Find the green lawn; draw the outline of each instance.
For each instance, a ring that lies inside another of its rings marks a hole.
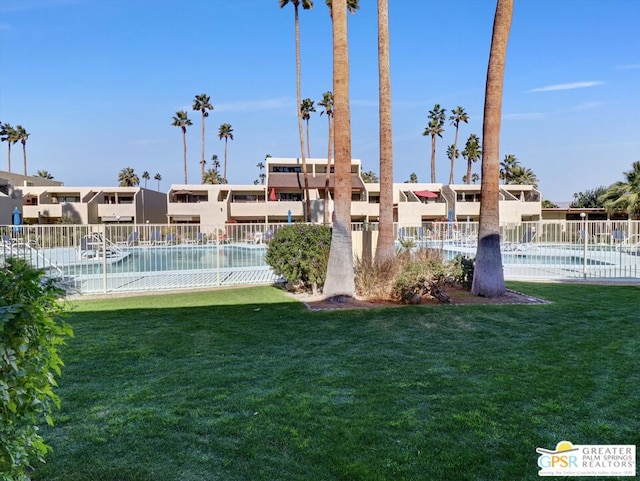
[[[384,480],[539,480],[535,447],[553,448],[562,439],[578,444],[640,444],[640,287],[510,283],[510,287],[552,301],[546,305],[466,306],[412,306],[362,311],[308,312],[303,306],[271,287],[80,302],[69,320],[76,333],[62,352],[66,365],[59,386],[62,408],[54,414],[56,426],[42,431],[53,450],[45,465],[38,465],[32,479],[39,481]]]

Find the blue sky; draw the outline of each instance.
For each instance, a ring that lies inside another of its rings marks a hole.
[[[217,136],[219,124],[232,123],[235,139],[228,146],[229,183],[252,183],[266,154],[276,157],[300,157],[296,116],[293,6],[279,9],[277,0],[3,0],[0,4],[0,121],[23,125],[31,135],[27,144],[29,174],[45,168],[68,185],[117,185],[117,173],[125,167],[162,174],[161,191],[183,180],[181,129],[169,125],[176,110],[186,109],[193,124],[187,135],[190,183],[199,182],[200,114],[191,110],[194,95],[207,92],[215,109],[206,120],[206,160],[216,153],[222,161],[224,146]],[[558,202],[571,200],[573,193],[618,181],[640,156],[640,0],[516,0],[506,70],[500,157],[511,153],[537,174],[544,198]],[[430,139],[422,136],[430,110],[436,102],[448,109],[463,105],[471,121],[460,126],[459,145],[473,132],[481,137],[485,79],[495,2],[487,0],[390,0],[390,25],[393,110],[394,176],[397,183],[406,180],[413,171],[422,182],[430,179]],[[378,142],[377,24],[375,0],[361,0],[361,10],[349,18],[353,157],[361,159],[365,170],[379,171]],[[301,11],[302,96],[318,101],[332,87],[331,24],[324,1],[316,0],[313,11]],[[327,124],[319,109],[311,121],[311,157],[326,157]],[[445,147],[453,142],[454,130],[449,124],[437,148],[437,181],[446,182],[450,171]],[[22,154],[19,143],[12,150],[13,171],[22,172]],[[460,183],[466,168],[461,157],[455,168],[455,180]],[[6,170],[6,145],[0,146],[0,170]]]

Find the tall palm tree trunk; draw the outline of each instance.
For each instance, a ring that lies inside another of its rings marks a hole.
[[[451,166],[450,164],[450,168],[449,185],[450,185],[454,183],[454,165],[456,156],[457,148],[459,125],[460,124],[456,123],[456,128],[454,142],[453,147],[453,151],[452,156],[450,160]]]
[[[388,15],[388,0],[378,0],[378,52],[379,74],[379,111],[380,133],[380,193],[379,216],[379,233],[376,252],[376,262],[379,264],[394,255],[393,220],[393,161],[392,138],[391,92],[389,46]]]
[[[187,160],[186,133],[186,129],[183,129],[183,158],[184,178],[184,183],[188,185],[187,174]]]
[[[205,173],[205,114],[203,110],[202,115],[201,138],[202,143],[201,156],[201,182],[204,177]]]
[[[346,0],[332,0],[333,26],[333,72],[335,147],[335,218],[333,224],[331,244],[324,293],[326,297],[345,296],[353,296],[355,289],[351,228],[351,138],[349,92],[349,67]]]
[[[432,134],[431,160],[431,182],[434,183],[436,182],[436,166],[435,162],[436,148],[436,139],[434,134]]]
[[[8,172],[11,173],[11,142],[12,141],[8,140]]]
[[[307,153],[307,158],[311,158],[310,150],[310,146],[309,127],[309,119],[307,119],[306,122],[306,133]]]
[[[228,139],[229,138],[225,137],[225,141],[224,158],[224,173],[223,177],[225,180],[226,182],[227,178],[227,149]]]
[[[296,56],[296,81],[297,103],[297,114],[299,135],[300,143],[304,185],[305,209],[305,221],[309,221],[311,213],[310,210],[310,204],[307,167],[305,155],[305,151],[301,107],[301,78],[300,55],[299,17],[298,5],[294,3],[295,23],[295,34]]]
[[[499,149],[503,87],[507,47],[513,12],[513,0],[498,0],[495,16],[487,74],[484,111],[482,149],[483,147],[480,215],[479,224],[478,243],[472,288],[472,292],[476,295],[487,297],[496,297],[505,293],[504,277],[500,247],[499,210]]]
[[[27,176],[27,160],[26,147],[26,143],[23,142],[22,144],[23,152],[23,161],[24,175]]]
[[[328,142],[327,165],[325,177],[325,191],[324,222],[325,224],[330,222],[329,212],[330,190],[330,175],[332,163],[333,151],[333,136],[334,136],[332,115],[327,114],[328,122]]]

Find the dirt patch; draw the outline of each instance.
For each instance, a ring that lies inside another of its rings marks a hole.
[[[511,290],[507,290],[503,296],[492,298],[486,298],[473,295],[472,293],[456,286],[452,286],[445,289],[446,294],[452,299],[450,305],[494,305],[517,304],[545,304],[549,302],[530,296],[526,294]],[[306,305],[308,309],[313,311],[328,310],[355,309],[367,309],[385,307],[401,307],[407,305],[388,301],[373,301],[354,298],[344,297],[337,299],[327,299],[321,296],[313,296],[309,294],[290,294],[295,298]],[[422,305],[427,305],[444,304],[436,299],[423,300]]]

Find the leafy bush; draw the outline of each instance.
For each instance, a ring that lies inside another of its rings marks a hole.
[[[467,290],[471,290],[473,279],[475,263],[475,257],[472,258],[459,254],[454,257],[452,261],[455,282]]]
[[[26,471],[32,460],[42,461],[49,448],[38,433],[38,424],[45,422],[52,425],[51,413],[53,406],[59,406],[59,399],[52,390],[56,385],[55,374],[60,375],[60,369],[63,364],[58,354],[58,347],[64,343],[64,338],[72,335],[72,330],[61,318],[68,309],[58,300],[64,292],[51,280],[44,279],[42,271],[34,269],[23,259],[7,258],[0,272],[0,371],[0,412],[2,419],[0,426],[0,476],[3,481],[29,480]]]
[[[323,286],[325,281],[331,241],[331,230],[326,226],[302,224],[293,224],[281,228],[275,233],[267,248],[266,261],[276,273],[286,279],[290,286],[307,290],[311,289],[314,293]]]

